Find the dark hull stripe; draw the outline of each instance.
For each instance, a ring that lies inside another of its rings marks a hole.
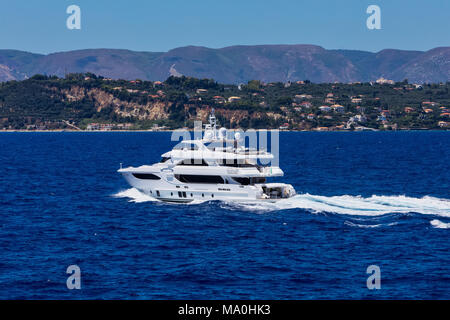
[[[157,198],[158,200],[166,202],[171,202],[182,203],[186,203],[191,202],[195,199],[179,199],[163,198]]]

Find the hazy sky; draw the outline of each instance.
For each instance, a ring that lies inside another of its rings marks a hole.
[[[328,49],[354,49],[377,51],[386,48],[425,50],[440,46],[450,46],[450,0],[444,0],[288,0],[129,0],[39,0],[0,0],[0,49],[15,49],[43,53],[91,48],[119,48],[142,51],[165,51],[179,46],[196,45],[217,48],[240,44],[316,44]],[[366,10],[371,3],[381,7],[381,30],[369,30],[366,26],[367,15]],[[81,8],[81,30],[70,30],[66,28],[67,7],[74,4]]]

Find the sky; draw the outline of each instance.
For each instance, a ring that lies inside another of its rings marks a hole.
[[[0,49],[14,49],[44,54],[70,50],[94,48],[110,48],[143,51],[166,51],[178,47],[192,45],[218,48],[235,45],[280,44],[310,44],[319,45],[327,49],[354,49],[376,52],[387,48],[425,51],[440,46],[450,46],[450,0],[442,0],[269,0],[108,0],[0,0]],[[65,23],[69,16],[66,12],[68,5],[78,5],[81,10],[81,29],[69,30]],[[379,5],[381,12],[381,29],[369,30],[365,22],[369,16],[366,12],[369,5]]]

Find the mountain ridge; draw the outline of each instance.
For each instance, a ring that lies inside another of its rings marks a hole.
[[[125,49],[84,49],[51,53],[47,55],[9,49],[0,50],[0,81],[22,80],[37,74],[56,75],[60,77],[68,73],[84,73],[89,72],[116,79],[166,80],[170,75],[182,75],[200,78],[210,78],[222,83],[245,83],[254,79],[266,82],[281,82],[307,80],[318,83],[333,82],[367,82],[382,77],[398,81],[405,79],[418,83],[445,82],[450,80],[450,47],[439,47],[426,51],[420,51],[393,49],[384,49],[378,52],[371,52],[359,50],[335,49],[326,49],[320,46],[308,44],[282,45],[235,45],[217,49],[200,46],[188,46],[175,48],[165,52],[134,51]]]

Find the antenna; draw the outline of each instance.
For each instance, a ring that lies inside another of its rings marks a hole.
[[[213,128],[216,126],[216,121],[215,112],[214,108],[212,108],[211,113],[209,119],[210,123]]]
[[[216,127],[217,123],[215,115],[215,111],[214,108],[212,108],[211,113],[209,117],[210,127],[212,130],[213,135],[213,139],[217,139],[217,132]]]

